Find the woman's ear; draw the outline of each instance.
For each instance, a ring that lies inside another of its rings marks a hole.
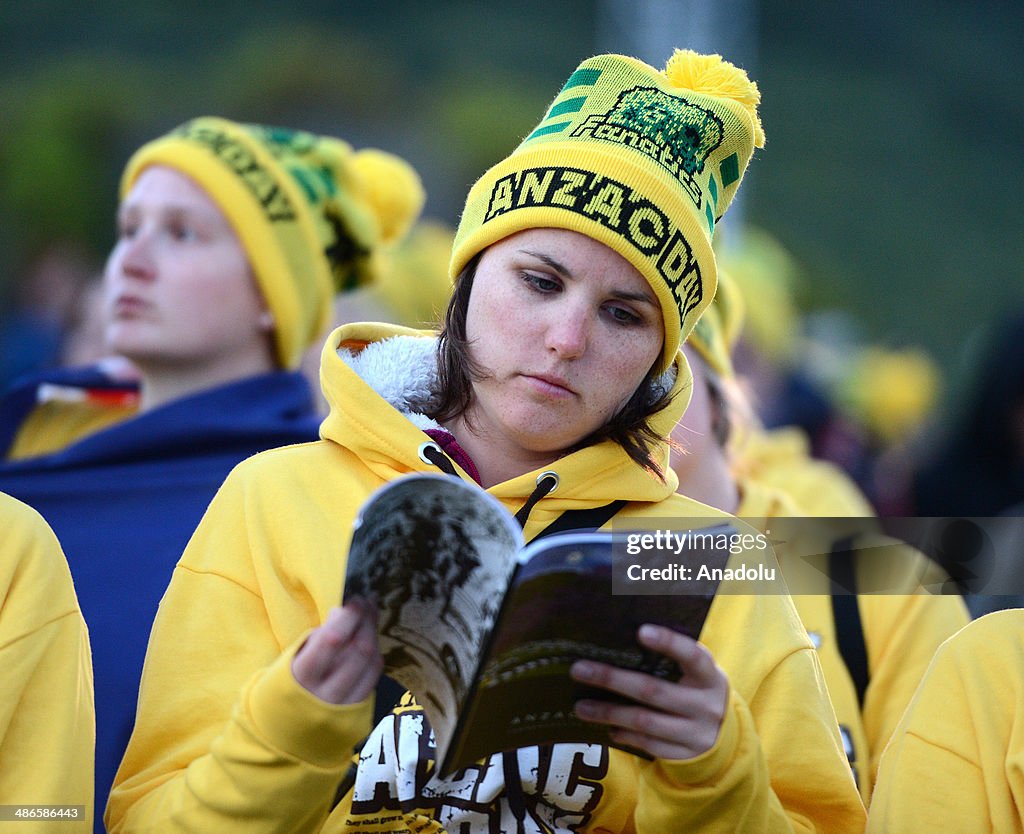
[[[261,330],[268,332],[273,332],[275,325],[274,315],[268,310],[263,310],[259,317],[258,324]]]

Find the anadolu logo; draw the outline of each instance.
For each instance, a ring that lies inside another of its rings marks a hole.
[[[651,87],[635,87],[621,93],[615,105],[608,113],[591,115],[571,133],[573,137],[586,136],[634,148],[655,161],[680,181],[698,209],[702,207],[702,191],[694,177],[703,172],[707,158],[722,144],[724,133],[723,123],[713,112],[679,97],[673,96]]]

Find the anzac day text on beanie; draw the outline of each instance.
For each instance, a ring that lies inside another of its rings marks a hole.
[[[743,71],[717,56],[677,50],[661,72],[632,57],[602,54],[583,62],[572,74],[536,129],[506,158],[485,173],[470,191],[457,234],[450,271],[454,278],[474,255],[501,239],[527,228],[551,227],[580,232],[603,243],[625,257],[648,280],[662,307],[666,339],[659,368],[665,369],[715,293],[717,274],[711,239],[715,225],[733,199],[755,147],[763,147],[764,136],[758,116],[759,90]]]
[[[323,335],[332,318],[334,294],[373,281],[380,269],[382,250],[401,239],[418,217],[426,198],[418,174],[402,158],[374,149],[355,151],[342,140],[294,130],[239,123],[211,116],[193,119],[139,149],[128,162],[121,180],[122,199],[146,166],[165,165],[190,176],[210,195],[230,222],[246,252],[262,294],[275,320],[275,350],[280,366],[296,368],[304,351]]]

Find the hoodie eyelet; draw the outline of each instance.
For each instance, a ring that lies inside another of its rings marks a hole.
[[[428,449],[434,450],[438,453],[443,454],[441,447],[436,443],[432,441],[421,443],[417,451],[419,459],[426,464],[437,467],[436,462],[430,459],[426,453]]]
[[[536,480],[536,484],[538,485],[546,479],[553,479],[554,483],[547,492],[546,494],[550,495],[554,493],[558,487],[560,482],[560,477],[556,471],[548,470],[539,475]]]

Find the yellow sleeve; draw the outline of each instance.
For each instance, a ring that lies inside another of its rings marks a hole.
[[[142,679],[136,726],[112,790],[106,820],[110,832],[157,831],[251,832],[257,819],[261,830],[317,830],[327,815],[355,745],[369,730],[371,702],[342,706],[324,703],[301,687],[291,673],[291,659],[310,629],[320,624],[318,610],[301,587],[286,587],[265,561],[254,561],[281,533],[283,507],[272,509],[247,495],[235,470],[215,497],[173,575],[154,624]],[[307,541],[298,530],[296,552],[302,553]]]
[[[912,595],[871,594],[858,597],[868,656],[870,679],[865,695],[862,716],[869,751],[871,784],[876,781],[881,756],[899,721],[940,645],[967,624],[971,620],[962,598],[957,595],[933,595],[923,593]]]
[[[816,691],[824,697],[820,676],[813,671],[817,660],[809,649],[790,656],[766,681],[754,700],[753,710],[732,690],[727,715],[715,746],[701,756],[685,761],[658,760],[642,767],[636,814],[637,834],[652,834],[672,830],[786,832],[794,831],[855,832],[863,831],[864,811],[845,760],[838,748],[833,719],[826,702],[813,697]],[[802,691],[806,697],[794,698],[794,691]]]
[[[869,816],[868,831],[898,834],[925,831],[971,832],[975,831],[1024,831],[1024,729],[1020,720],[1020,705],[1024,690],[1021,669],[1024,662],[1024,611],[1017,609],[994,613],[971,623],[941,646],[884,752]]]
[[[731,682],[729,707],[715,746],[701,756],[685,761],[659,761],[643,768],[636,810],[637,834],[655,834],[666,831],[791,831],[862,832],[866,815],[842,746],[818,658],[786,594],[735,595],[718,593],[701,638]]]
[[[43,833],[91,829],[93,814],[93,764],[95,728],[91,658],[87,632],[79,607],[67,563],[56,537],[36,511],[0,493],[0,528],[4,532],[0,565],[0,789],[0,805],[83,805],[86,815],[78,824],[66,818],[32,821],[26,827]]]
[[[868,834],[917,834],[924,831],[960,832],[967,834],[983,831],[1021,831],[1019,821],[1013,828],[1001,828],[993,824],[986,801],[986,786],[982,767],[946,749],[912,733],[906,733],[897,740],[883,758],[883,764],[873,797],[867,827]],[[959,707],[955,695],[943,695],[948,706]],[[895,772],[886,777],[885,771],[890,765]]]

